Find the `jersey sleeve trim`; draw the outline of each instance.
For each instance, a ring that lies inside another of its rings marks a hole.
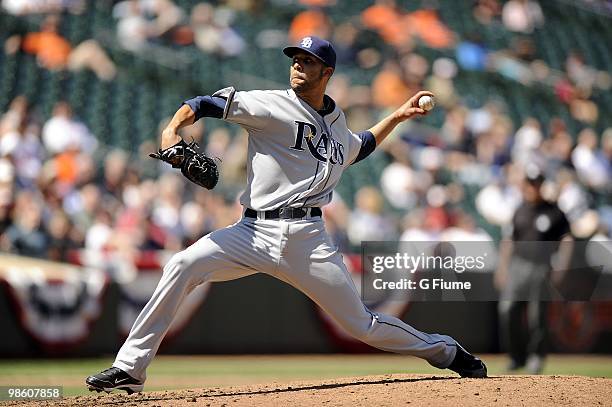
[[[195,114],[194,122],[197,121],[203,117],[207,117],[222,118],[223,113],[226,103],[226,99],[218,96],[210,96],[198,96],[183,102],[184,105],[188,105]]]
[[[364,131],[357,134],[361,139],[361,146],[358,154],[355,160],[350,164],[352,165],[364,159],[368,156],[375,150],[376,146],[376,141],[374,135],[369,131]]]
[[[226,120],[229,113],[229,110],[233,101],[236,91],[237,90],[233,87],[226,87],[226,88],[219,90],[212,95],[215,96],[221,97],[226,99],[225,106],[223,111],[222,120]]]

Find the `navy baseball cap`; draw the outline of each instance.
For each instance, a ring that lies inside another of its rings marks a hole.
[[[310,54],[321,60],[326,65],[335,69],[336,59],[336,53],[332,44],[328,41],[315,36],[306,36],[295,46],[290,46],[283,49],[283,53],[289,57],[293,57],[299,50]]]

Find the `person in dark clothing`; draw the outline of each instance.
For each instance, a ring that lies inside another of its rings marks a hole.
[[[13,212],[13,224],[7,228],[2,240],[2,250],[24,256],[39,258],[47,258],[50,240],[42,224],[42,206],[34,197],[30,192],[23,192],[16,198],[16,202]]]
[[[499,306],[500,327],[503,343],[508,351],[511,360],[508,370],[512,372],[525,366],[532,375],[541,373],[546,353],[547,331],[546,317],[547,311],[547,302],[550,298],[551,258],[555,252],[572,250],[559,242],[568,236],[569,224],[564,214],[555,203],[548,202],[543,199],[540,190],[544,179],[540,172],[528,169],[522,188],[523,202],[516,211],[512,220],[512,229],[500,246],[500,261],[495,277],[496,286],[501,290]],[[527,312],[527,327],[524,317]]]

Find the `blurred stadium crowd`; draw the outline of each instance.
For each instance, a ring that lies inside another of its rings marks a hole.
[[[533,0],[480,0],[469,2],[348,2],[329,0],[232,0],[204,3],[164,0],[101,1],[95,6],[83,1],[2,0],[3,13],[29,29],[4,32],[3,82],[20,80],[6,77],[7,59],[30,55],[37,60],[37,70],[74,75],[84,69],[93,71],[98,81],[114,83],[127,75],[114,47],[138,55],[189,49],[224,66],[234,60],[248,62],[244,56],[272,49],[270,67],[259,72],[264,79],[286,85],[286,64],[279,47],[309,33],[328,38],[336,45],[340,62],[328,92],[346,112],[350,127],[356,132],[366,128],[422,87],[436,93],[438,105],[428,119],[404,125],[369,159],[349,170],[325,213],[329,230],[343,252],[355,251],[363,240],[498,240],[521,201],[520,185],[526,166],[535,164],[546,177],[542,193],[565,213],[576,237],[610,236],[612,228],[612,124],[609,113],[612,101],[604,96],[611,88],[612,51],[579,49],[538,49],[543,30],[549,24],[546,7]],[[0,109],[0,250],[66,262],[72,249],[137,251],[165,249],[176,251],[215,229],[231,224],[242,215],[236,199],[245,181],[246,135],[242,130],[202,121],[183,134],[200,142],[208,154],[221,158],[221,185],[213,191],[197,189],[172,170],[147,157],[158,145],[152,134],[120,144],[99,131],[106,128],[74,113],[86,110],[58,94],[49,110],[42,107],[34,94],[20,95],[18,86],[5,85],[11,96]],[[112,44],[94,35],[73,41],[62,33],[62,19],[91,14],[94,7],[106,8],[115,27]],[[570,6],[560,0],[547,7],[566,7],[611,22],[612,8],[610,1],[581,0]],[[461,10],[471,25],[449,24],[442,13],[446,6]],[[169,105],[145,118],[160,127],[178,105]],[[270,26],[256,21],[263,13],[288,22]],[[141,114],[127,102],[122,113],[131,123]],[[204,89],[231,85],[211,82]],[[351,11],[339,22],[332,16]],[[611,42],[610,31],[597,33]],[[164,98],[163,82],[155,93]],[[505,98],[513,92],[523,93],[521,97]],[[598,54],[597,64],[589,57]],[[98,106],[111,112],[112,106]]]

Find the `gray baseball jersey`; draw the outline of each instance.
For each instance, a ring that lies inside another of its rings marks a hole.
[[[360,136],[348,130],[344,113],[335,105],[332,112],[323,116],[298,97],[292,89],[268,91],[237,91],[230,86],[213,94],[227,99],[222,119],[240,125],[248,131],[247,188],[239,201],[242,205],[259,211],[276,209],[280,207],[308,207],[323,206],[331,201],[332,193],[342,173],[357,158],[362,142]]]
[[[457,343],[449,336],[421,332],[394,317],[370,311],[363,303],[340,254],[327,233],[321,217],[311,213],[300,219],[273,219],[244,217],[235,224],[208,234],[186,249],[174,255],[164,268],[163,275],[152,297],[136,320],[128,337],[112,364],[144,383],[146,371],[185,296],[196,286],[207,282],[232,280],[260,272],[284,281],[306,294],[340,326],[353,336],[379,349],[421,357],[436,367],[447,368],[457,353]],[[290,90],[237,92],[231,87],[216,92],[213,96],[220,97],[224,112],[215,116],[244,127],[249,133],[247,184],[240,201],[245,207],[260,211],[273,210],[282,207],[317,207],[328,203],[344,169],[361,157],[362,138],[348,129],[343,112],[335,105],[322,116]]]

